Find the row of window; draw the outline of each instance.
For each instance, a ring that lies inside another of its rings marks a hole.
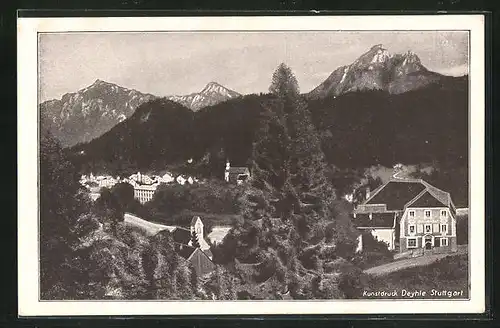
[[[431,216],[431,210],[425,210],[424,212],[424,216],[428,218],[432,217]],[[447,211],[445,210],[441,210],[440,212],[440,216],[443,217],[447,217]],[[415,217],[415,210],[409,210],[409,217]]]
[[[436,225],[435,229],[433,229],[433,225],[431,224],[424,224],[423,227],[422,231],[418,231],[428,233],[437,232],[446,233],[448,225],[446,224]],[[416,231],[416,226],[415,224],[411,224],[408,226],[408,230],[410,234],[414,234]]]
[[[151,194],[155,192],[152,190],[136,190],[135,192],[139,194]]]
[[[407,241],[407,248],[417,248],[417,238],[408,238]],[[448,246],[448,238],[439,238],[439,245],[434,245],[443,247],[444,246]],[[424,244],[423,247],[425,246]]]
[[[153,198],[154,192],[155,191],[149,190],[135,190],[135,198],[138,198],[141,203],[144,203],[151,200]]]

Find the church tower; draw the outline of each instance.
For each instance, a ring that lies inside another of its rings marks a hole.
[[[206,241],[205,242],[203,231],[203,226],[204,226],[199,216],[194,216],[192,219],[190,229],[191,235],[195,234],[197,238],[201,250],[204,251],[210,248],[210,247]],[[187,244],[191,246],[192,242],[191,241]]]
[[[227,160],[226,163],[224,178],[226,182],[229,182],[229,178],[230,164],[229,160]]]

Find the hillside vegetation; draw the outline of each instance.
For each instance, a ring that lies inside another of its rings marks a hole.
[[[340,172],[343,177],[350,175],[359,177],[358,171],[377,165],[391,168],[396,163],[423,164],[434,168],[434,173],[420,176],[439,187],[450,192],[458,206],[467,206],[468,120],[467,77],[444,79],[442,84],[434,84],[401,94],[391,94],[385,91],[361,91],[315,100],[302,99],[302,104],[311,117],[319,138],[330,172]],[[130,118],[119,124],[101,137],[87,144],[77,145],[69,151],[72,160],[82,171],[118,174],[130,174],[138,171],[164,170],[169,167],[177,171],[204,177],[221,179],[227,158],[235,166],[252,166],[253,153],[259,130],[265,120],[266,106],[272,98],[272,94],[244,96],[202,109],[194,113],[186,107],[165,99],[157,99],[140,106]],[[185,164],[189,158],[195,159],[192,165]],[[347,184],[346,189],[353,187]]]

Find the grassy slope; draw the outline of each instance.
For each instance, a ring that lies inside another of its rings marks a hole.
[[[378,277],[366,276],[364,278],[365,291],[391,291],[396,290],[401,296],[401,290],[405,289],[410,291],[419,290],[427,291],[428,294],[433,289],[438,290],[459,291],[463,290],[463,294],[462,298],[468,298],[468,261],[467,254],[462,254],[458,255],[451,255],[437,261],[427,266],[413,267],[402,270]],[[439,298],[447,298],[447,296],[443,296]],[[360,299],[364,296],[359,295]]]

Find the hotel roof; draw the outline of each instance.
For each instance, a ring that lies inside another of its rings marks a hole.
[[[365,205],[386,204],[388,211],[402,210],[412,202],[417,200],[421,196],[428,194],[433,198],[437,199],[441,205],[449,206],[453,206],[450,194],[433,186],[421,179],[392,179],[378,188],[377,188],[367,200],[362,204]]]

